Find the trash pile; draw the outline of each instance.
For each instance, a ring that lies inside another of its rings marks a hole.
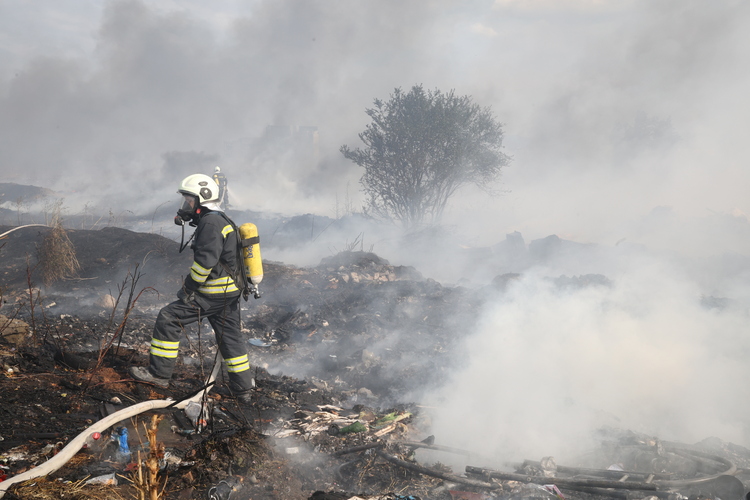
[[[443,286],[408,267],[396,266],[368,252],[341,252],[308,269],[267,261],[260,300],[243,303],[243,322],[257,385],[249,405],[232,399],[221,372],[215,383],[206,384],[215,357],[213,334],[206,325],[187,328],[173,382],[167,389],[131,380],[126,368],[146,363],[150,335],[159,305],[171,299],[178,270],[159,276],[145,255],[169,241],[121,230],[117,235],[117,249],[107,253],[109,235],[79,230],[72,241],[85,240],[92,250],[81,259],[81,277],[42,290],[22,280],[24,260],[13,256],[3,272],[9,277],[0,314],[0,481],[3,499],[108,499],[139,498],[235,500],[258,499],[476,500],[481,499],[703,499],[742,500],[749,480],[750,450],[713,439],[690,446],[617,430],[603,430],[600,447],[574,463],[558,464],[553,457],[535,457],[512,465],[440,444],[441,437],[432,435],[428,412],[417,402],[403,403],[405,394],[440,384],[462,358],[460,337],[471,329],[481,305],[492,296],[488,291]],[[14,479],[57,457],[78,438],[82,445],[64,465],[43,476],[11,484]],[[92,427],[128,408],[158,402],[163,405],[116,422],[104,429],[92,431]],[[606,277],[598,275],[555,279],[560,288],[609,285]],[[499,276],[489,290],[500,294],[517,275]],[[447,457],[460,456],[467,466],[454,469]],[[136,269],[126,265],[133,256],[146,265]],[[138,272],[150,273],[141,282]]]

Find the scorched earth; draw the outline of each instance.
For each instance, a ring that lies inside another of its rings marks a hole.
[[[413,498],[447,500],[490,498],[679,498],[688,496],[737,500],[744,497],[750,454],[746,449],[714,439],[688,447],[617,429],[602,430],[602,447],[588,463],[565,467],[546,456],[516,464],[494,463],[465,450],[444,447],[430,429],[430,410],[412,399],[423,391],[440,385],[463,358],[461,338],[469,333],[485,300],[498,300],[515,275],[498,276],[488,288],[445,287],[410,267],[393,265],[372,253],[345,251],[322,260],[318,266],[302,268],[266,260],[261,299],[243,302],[243,324],[258,385],[251,404],[240,404],[226,391],[223,372],[209,388],[205,384],[215,362],[216,350],[212,332],[206,323],[186,330],[173,383],[167,390],[130,379],[127,366],[147,363],[148,343],[158,309],[172,299],[190,263],[190,252],[178,253],[178,243],[157,235],[114,228],[67,231],[81,268],[76,275],[44,286],[38,253],[50,228],[38,227],[13,231],[0,242],[2,301],[0,321],[0,477],[8,483],[74,448],[71,457],[45,475],[0,487],[6,498],[40,499],[139,498],[284,499]],[[422,450],[465,456],[479,466],[454,471],[439,460],[419,461],[417,453]],[[87,439],[96,425],[150,400],[162,405],[108,424],[98,440]],[[609,286],[603,275],[558,279],[561,287]]]

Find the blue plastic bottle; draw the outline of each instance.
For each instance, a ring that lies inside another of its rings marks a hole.
[[[117,462],[124,462],[129,461],[131,457],[131,453],[129,448],[128,439],[128,429],[125,427],[121,427],[117,429],[118,435],[117,442],[118,440],[118,446],[117,450],[115,454]]]

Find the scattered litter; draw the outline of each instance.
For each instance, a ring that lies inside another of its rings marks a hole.
[[[543,457],[540,461],[540,465],[542,469],[543,475],[546,477],[554,477],[557,472],[557,466],[555,461],[553,457],[549,456]]]
[[[115,486],[118,484],[116,475],[115,473],[111,473],[92,478],[86,481],[85,485],[86,484],[111,485]]]
[[[257,347],[270,347],[272,344],[257,338],[252,338],[247,342],[250,344]]]
[[[233,478],[229,478],[221,481],[209,489],[208,494],[208,500],[230,500],[234,492],[238,491],[241,487],[242,483],[241,479]]]
[[[129,448],[128,439],[128,429],[124,426],[117,429],[115,435],[113,435],[113,439],[117,440],[118,447],[115,453],[115,461],[122,463],[129,461],[131,457],[131,453]]]
[[[402,420],[411,416],[411,413],[407,412],[399,414],[392,412],[382,417],[373,423],[371,427],[374,429],[379,429],[384,427],[388,425]]]
[[[353,423],[340,429],[339,432],[340,434],[355,433],[363,432],[367,431],[367,426],[361,422],[357,421]]]
[[[556,493],[550,490],[547,486],[555,486],[553,485],[541,485],[533,483],[526,484],[522,484],[518,490],[518,493],[527,498],[556,498],[564,500],[564,497],[560,496]],[[542,494],[540,495],[535,495],[535,493]],[[559,492],[556,486],[555,489]]]
[[[181,466],[183,463],[182,458],[169,451],[165,451],[163,458],[159,459],[159,466],[160,470],[165,470],[169,466]]]
[[[88,435],[82,447],[84,449],[92,452],[97,451],[101,449],[103,445],[103,441],[101,438],[101,433],[95,432]]]
[[[191,401],[184,410],[187,417],[188,417],[198,433],[199,433],[207,426],[210,413],[207,403],[203,404],[197,402]]]
[[[542,486],[549,492],[552,493],[556,496],[561,500],[565,500],[565,497],[560,490],[557,485],[553,484],[546,484]]]
[[[175,425],[174,424],[171,428],[172,432],[173,432],[177,434],[186,436],[195,434],[196,433],[195,429],[182,429]]]

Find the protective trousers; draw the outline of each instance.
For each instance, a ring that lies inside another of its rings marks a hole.
[[[206,317],[213,329],[220,352],[225,362],[232,391],[240,392],[250,390],[253,386],[253,379],[246,346],[241,334],[239,297],[225,297],[213,299],[201,296],[199,301],[186,304],[179,300],[171,303],[161,309],[156,320],[150,351],[150,371],[156,377],[170,379],[177,359],[180,340],[185,327]]]

